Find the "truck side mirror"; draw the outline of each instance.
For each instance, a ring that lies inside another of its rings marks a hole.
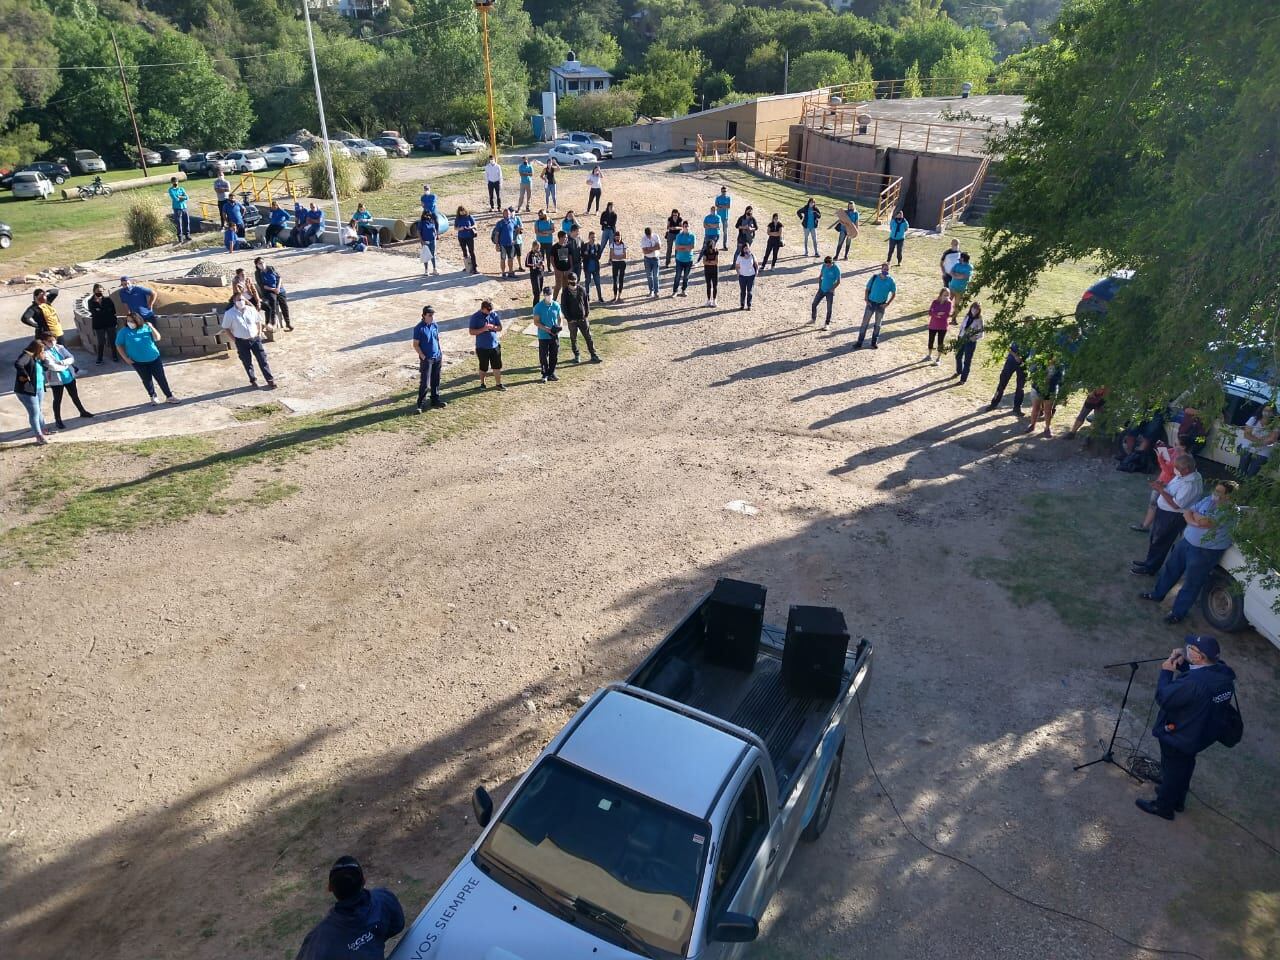
[[[737,943],[751,942],[757,939],[759,932],[759,925],[757,920],[749,916],[735,913],[725,913],[714,926],[711,939],[716,942]]]
[[[477,787],[473,793],[472,802],[473,811],[477,822],[481,827],[487,826],[491,820],[494,808],[493,800],[484,787]]]

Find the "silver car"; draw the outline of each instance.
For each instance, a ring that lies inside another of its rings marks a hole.
[[[106,172],[107,168],[105,163],[97,153],[91,150],[83,149],[74,151],[73,158],[75,165],[79,168],[80,172],[85,174]]]

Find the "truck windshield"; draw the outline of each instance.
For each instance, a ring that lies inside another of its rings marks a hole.
[[[572,906],[579,898],[625,922],[625,932],[658,950],[683,957],[688,947],[709,832],[705,822],[671,809],[553,757],[545,760],[531,775],[478,850],[476,856],[510,868],[541,886],[546,893]]]

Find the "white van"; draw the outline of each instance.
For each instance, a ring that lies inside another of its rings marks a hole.
[[[1280,616],[1274,607],[1280,598],[1280,591],[1267,587],[1257,579],[1248,576],[1246,560],[1235,545],[1227,550],[1201,598],[1201,612],[1207,622],[1217,630],[1231,633],[1250,625],[1276,646],[1280,648]]]

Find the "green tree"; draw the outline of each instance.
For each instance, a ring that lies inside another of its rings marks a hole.
[[[963,82],[967,81],[973,84],[972,91],[976,93],[985,93],[988,77],[995,71],[995,64],[991,58],[972,48],[950,47],[938,61],[933,64],[930,70],[930,76],[935,82],[930,85],[930,96],[960,94]]]
[[[675,116],[687,113],[695,100],[695,86],[704,68],[704,60],[700,51],[674,49],[662,44],[654,44],[645,55],[643,69],[625,80],[623,87],[639,95],[639,111],[648,115]]]
[[[521,56],[535,84],[542,88],[549,82],[549,68],[563,63],[571,49],[569,42],[557,34],[545,29],[535,30],[521,48]]]
[[[1048,350],[1065,337],[1074,343],[1069,375],[1079,384],[1111,386],[1109,409],[1115,422],[1187,393],[1212,416],[1224,399],[1218,380],[1226,362],[1241,350],[1264,354],[1263,368],[1274,368],[1280,294],[1275,262],[1280,245],[1280,131],[1280,23],[1271,0],[1242,0],[1228,5],[1192,0],[1089,0],[1066,7],[1052,43],[1023,56],[1029,83],[1026,119],[997,143],[1004,186],[984,230],[985,253],[976,269],[977,286],[998,308],[989,330]],[[1103,270],[1125,267],[1136,271],[1105,313],[1080,321],[1022,316],[1027,296],[1043,275],[1060,262],[1095,259]],[[1254,558],[1280,558],[1280,488],[1273,467],[1246,484],[1243,500],[1258,508],[1242,513],[1235,538]]]
[[[756,47],[747,55],[743,68],[735,77],[735,88],[765,90],[780,92],[782,88],[784,65],[784,58],[781,45],[774,39]]]
[[[709,71],[703,76],[700,89],[700,96],[710,104],[715,104],[722,100],[733,92],[733,78],[724,70]]]
[[[48,144],[39,138],[39,129],[33,124],[19,122],[18,111],[23,108],[32,109],[45,105],[57,89],[61,78],[56,71],[43,69],[31,70],[21,69],[27,67],[45,68],[58,65],[58,48],[52,43],[53,19],[47,12],[23,0],[0,0],[0,24],[5,24],[0,36],[0,165],[15,165],[29,161],[47,148]]]
[[[203,45],[191,37],[165,29],[140,51],[143,62],[184,64],[174,67],[140,70],[135,106],[144,143],[172,141],[195,144],[243,144],[252,118],[248,94],[216,72]]]
[[[789,90],[807,90],[850,83],[854,78],[852,64],[846,55],[831,50],[818,50],[804,53],[791,60]]]
[[[559,127],[566,129],[579,129],[603,134],[613,128],[632,124],[636,120],[640,98],[635,91],[615,87],[607,91],[562,98],[557,105]]]
[[[914,60],[905,74],[901,92],[901,97],[923,97],[923,87],[921,81],[921,74],[919,62]]]

